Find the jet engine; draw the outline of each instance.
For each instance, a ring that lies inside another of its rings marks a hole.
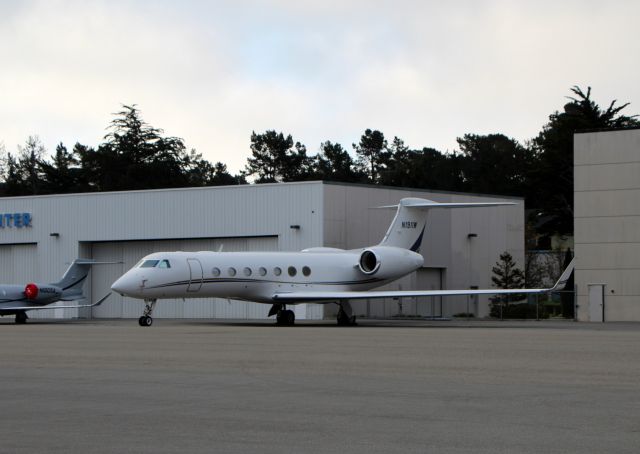
[[[38,297],[39,290],[38,286],[34,283],[30,283],[26,285],[24,292],[25,297],[30,300],[34,300]]]
[[[380,267],[381,262],[379,257],[373,250],[369,249],[364,249],[360,255],[358,265],[361,272],[367,275],[372,275],[376,273]]]
[[[25,287],[23,293],[26,299],[30,301],[44,302],[57,299],[61,297],[63,292],[61,288],[47,284],[41,285],[34,283],[28,283]]]
[[[379,246],[374,246],[366,249],[359,252],[356,268],[362,273],[370,276],[374,275],[379,279],[388,279],[399,274],[405,274],[423,266],[423,258],[421,255],[405,249],[393,247]]]

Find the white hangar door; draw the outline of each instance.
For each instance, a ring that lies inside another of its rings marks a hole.
[[[124,262],[119,264],[96,265],[92,271],[91,290],[92,300],[95,301],[108,293],[113,282],[137,263],[143,257],[151,253],[161,251],[217,251],[222,246],[224,251],[277,251],[279,239],[275,236],[223,239],[199,239],[177,240],[137,241],[94,243],[91,246],[92,258],[98,261]],[[159,300],[152,315],[156,318],[226,318],[255,319],[266,318],[269,309],[267,305],[241,302],[215,298],[192,298],[184,300],[178,299]],[[144,306],[143,301],[113,294],[100,306],[92,309],[92,318],[137,318],[141,316]],[[203,270],[205,278],[212,270]]]
[[[442,290],[442,276],[443,270],[440,268],[422,268],[417,271],[416,280],[416,289],[425,290]],[[415,299],[415,314],[424,317],[438,317],[442,316],[442,297],[419,297]]]
[[[37,244],[10,244],[0,245],[0,282],[4,284],[16,284],[25,285],[30,282],[40,282],[57,281],[69,264],[60,264],[60,276],[55,276],[50,270],[41,270],[37,256]],[[62,312],[63,308],[58,310],[32,311],[28,312],[29,318],[51,318],[62,315],[55,312]]]
[[[358,316],[363,316],[371,318],[386,318],[403,315],[408,316],[432,316],[434,309],[436,315],[440,315],[440,298],[426,297],[405,297],[401,298],[385,298],[362,300],[350,300],[354,313]],[[390,291],[405,290],[434,290],[441,289],[442,268],[420,268],[414,273],[377,289]],[[328,318],[334,317],[337,310],[334,304],[326,306],[324,316]]]

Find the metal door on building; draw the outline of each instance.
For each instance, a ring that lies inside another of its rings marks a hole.
[[[592,322],[605,322],[604,311],[604,296],[605,284],[588,284],[589,319]]]
[[[202,285],[203,281],[203,270],[201,262],[198,259],[190,258],[187,261],[189,266],[190,274],[190,281],[187,290],[189,292],[195,292],[199,291]]]

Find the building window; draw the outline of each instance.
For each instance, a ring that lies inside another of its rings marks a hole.
[[[281,268],[279,267],[275,267],[274,269],[274,273],[276,276],[280,276],[282,272]]]
[[[264,276],[268,273],[267,272],[266,268],[262,267],[260,267],[259,270],[259,274],[260,276]]]
[[[221,273],[219,268],[215,267],[212,270],[212,274],[215,278],[216,277],[220,276]]]
[[[288,266],[288,274],[292,277],[294,277],[297,273],[297,271],[295,267],[294,266],[290,266],[289,268]]]
[[[251,276],[252,272],[252,271],[249,267],[245,267],[243,271],[245,276]]]
[[[228,270],[228,271],[229,276],[233,276],[232,277],[236,275],[236,269],[232,267],[231,266]]]
[[[311,273],[311,269],[307,266],[304,266],[302,269],[302,271],[303,275],[309,277]]]

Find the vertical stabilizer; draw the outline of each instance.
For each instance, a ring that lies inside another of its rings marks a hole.
[[[467,203],[441,203],[425,199],[417,198],[403,198],[398,205],[386,206],[380,208],[397,208],[396,214],[380,245],[397,247],[407,249],[415,252],[419,252],[426,227],[428,215],[428,210],[436,208],[456,208],[489,207],[495,206],[516,205],[516,203],[508,202],[489,202]]]
[[[436,203],[426,199],[414,198],[403,198],[397,206],[397,212],[390,226],[382,240],[380,245],[398,247],[410,250],[414,252],[419,252],[426,225],[428,213],[428,209],[422,205],[427,203],[430,204]]]
[[[88,275],[91,265],[97,262],[86,259],[76,259],[65,272],[60,281],[52,284],[63,289],[63,298],[76,295],[82,295],[82,287]]]

